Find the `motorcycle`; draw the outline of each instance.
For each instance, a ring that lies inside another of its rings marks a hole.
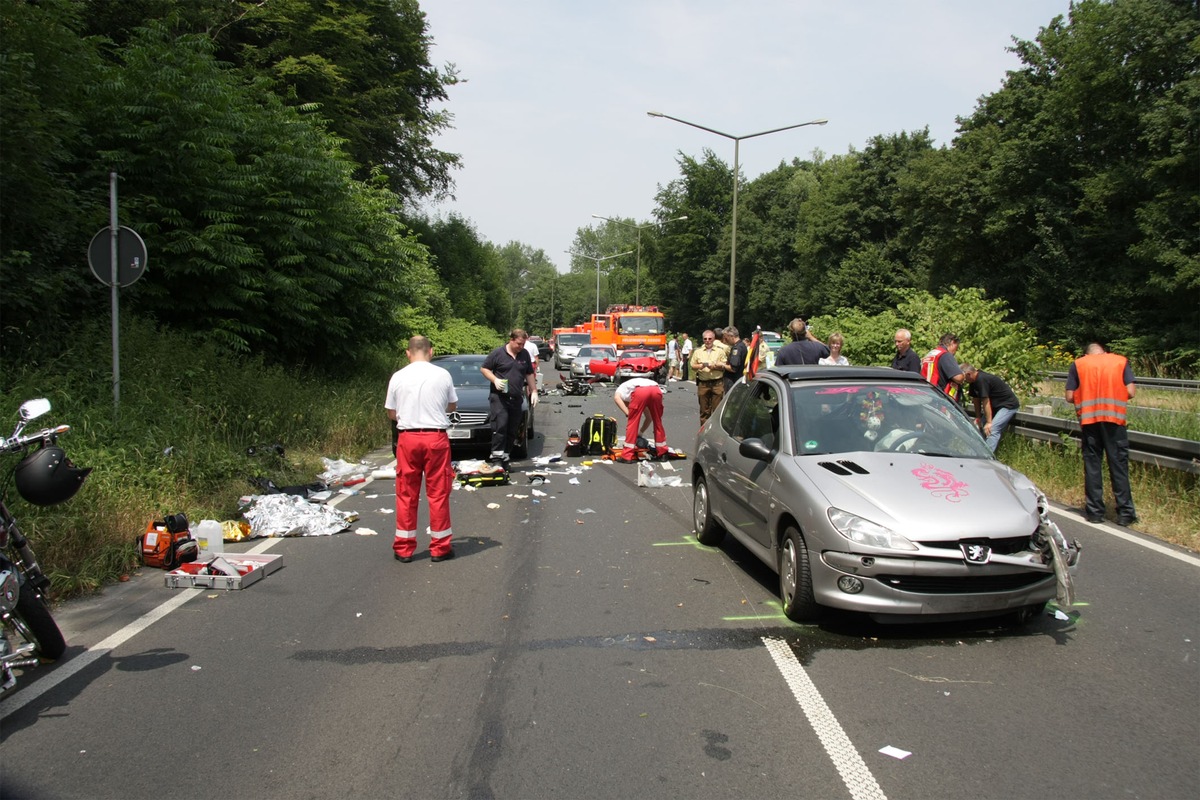
[[[67,500],[76,493],[91,470],[76,467],[57,444],[57,437],[69,430],[70,426],[61,425],[31,434],[24,433],[27,423],[50,412],[51,404],[47,399],[35,399],[22,404],[19,413],[20,419],[11,437],[0,437],[0,455],[22,454],[23,458],[13,468],[0,487],[0,621],[4,629],[0,639],[0,692],[6,692],[16,684],[14,670],[25,669],[56,660],[66,651],[65,639],[51,614],[48,598],[50,581],[39,565],[34,553],[4,498],[11,479],[22,498],[36,505],[48,506]]]

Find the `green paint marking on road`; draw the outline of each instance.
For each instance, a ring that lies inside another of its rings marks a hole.
[[[652,547],[667,546],[690,546],[703,551],[712,551],[716,548],[709,547],[700,543],[693,534],[688,534],[681,537],[683,541],[658,542],[652,543]]]

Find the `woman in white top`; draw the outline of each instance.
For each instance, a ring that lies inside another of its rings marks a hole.
[[[831,334],[828,340],[828,346],[830,353],[828,357],[819,359],[818,365],[829,365],[848,366],[849,362],[841,353],[844,340],[843,336],[839,333],[835,333]]]

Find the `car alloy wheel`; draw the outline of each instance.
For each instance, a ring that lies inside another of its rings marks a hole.
[[[780,594],[784,613],[790,619],[797,622],[812,621],[819,616],[819,607],[814,600],[808,551],[805,541],[799,531],[793,526],[789,526],[785,532],[781,543],[779,566]]]
[[[710,500],[705,479],[702,475],[697,475],[694,482],[693,520],[697,539],[702,545],[717,546],[723,541],[725,532],[711,513]]]

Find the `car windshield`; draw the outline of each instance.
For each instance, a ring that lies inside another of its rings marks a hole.
[[[613,351],[604,347],[590,346],[580,348],[577,358],[581,359],[590,358],[602,358],[613,355]]]
[[[801,384],[792,385],[793,428],[798,455],[824,455],[867,450],[922,453],[926,455],[974,458],[992,458],[983,438],[964,415],[945,394],[932,387],[919,384]]]
[[[560,334],[556,339],[558,346],[581,346],[590,344],[590,334],[582,333],[574,334]]]
[[[623,358],[640,358],[653,357],[655,352],[643,348],[632,348],[622,351],[621,356]]]
[[[635,316],[623,315],[618,318],[618,333],[625,335],[654,334],[660,334],[664,332],[663,318],[659,316]]]
[[[771,331],[761,331],[761,339],[768,342],[781,341],[782,337],[779,333]]]

